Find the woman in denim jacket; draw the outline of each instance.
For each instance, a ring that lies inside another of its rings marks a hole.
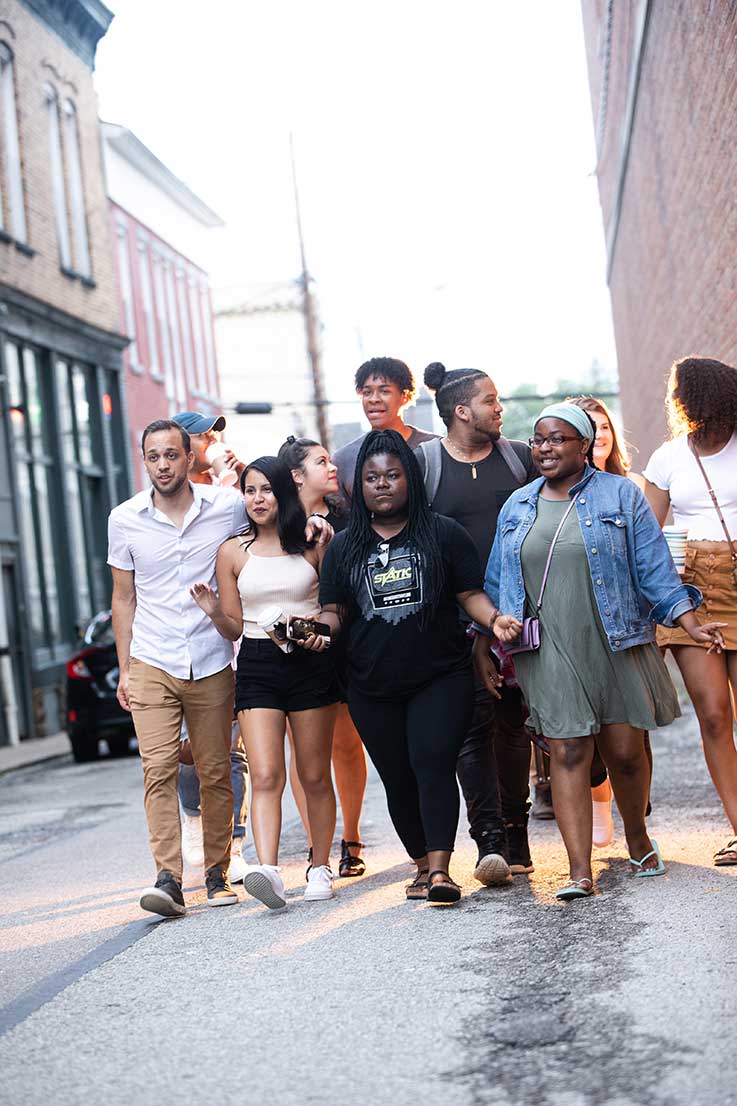
[[[485,591],[502,613],[492,627],[500,642],[512,645],[521,633],[523,617],[535,615],[547,557],[555,534],[562,524],[553,554],[540,617],[540,649],[515,655],[515,670],[530,712],[528,726],[549,738],[556,815],[570,862],[570,880],[556,895],[565,900],[592,895],[591,845],[592,817],[589,784],[594,735],[609,771],[635,875],[660,875],[665,869],[657,844],[648,837],[645,820],[650,775],[641,731],[670,723],[679,713],[675,691],[655,641],[655,624],[679,625],[696,641],[721,650],[720,622],[700,626],[694,612],[703,599],[698,589],[682,584],[661,531],[641,491],[630,480],[590,467],[595,425],[581,408],[569,403],[549,405],[536,420],[530,445],[542,478],[514,492],[501,511],[485,578]],[[488,664],[480,663],[481,675],[492,677]]]

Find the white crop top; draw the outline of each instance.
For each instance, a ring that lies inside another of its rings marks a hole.
[[[693,540],[726,541],[725,536],[702,474],[688,444],[687,436],[683,435],[660,446],[652,455],[643,473],[646,479],[661,489],[669,492],[675,526],[687,529],[689,538]],[[731,537],[737,541],[737,431],[721,451],[713,455],[700,457],[715,493]]]
[[[237,584],[241,599],[245,638],[268,639],[267,633],[258,626],[257,618],[266,607],[277,605],[286,615],[313,618],[319,614],[319,578],[315,569],[302,554],[288,554],[272,557],[259,556],[249,551],[248,558],[237,579]]]

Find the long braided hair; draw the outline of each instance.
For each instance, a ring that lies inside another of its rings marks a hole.
[[[395,456],[405,472],[408,488],[406,537],[419,560],[424,579],[423,606],[419,613],[420,627],[426,628],[440,599],[446,576],[446,571],[440,546],[438,542],[436,517],[428,505],[425,487],[418,461],[401,434],[393,430],[371,431],[365,436],[356,461],[352,502],[348,522],[336,558],[336,580],[341,612],[349,617],[357,612],[356,598],[369,553],[376,543],[377,537],[371,525],[372,515],[365,503],[362,480],[364,464],[371,457],[383,454]]]

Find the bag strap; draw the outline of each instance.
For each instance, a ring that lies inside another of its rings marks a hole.
[[[688,445],[701,471],[714,507],[716,511],[728,544],[733,564],[737,569],[737,552],[735,548],[720,507],[715,493],[700,457],[697,452],[690,435],[688,437]]]
[[[424,470],[423,475],[428,503],[431,507],[435,497],[440,483],[442,465],[441,444],[439,437],[420,442],[418,449],[419,454],[422,459]]]
[[[528,483],[528,475],[525,467],[510,441],[501,435],[494,444],[494,448],[498,449],[501,455],[518,484],[522,486]]]
[[[538,615],[542,605],[543,596],[551,566],[554,549],[564,525],[575,504],[575,495],[574,495],[559,524],[551,543],[545,567],[537,604],[537,609]]]

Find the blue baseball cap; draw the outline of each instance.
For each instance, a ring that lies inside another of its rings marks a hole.
[[[206,416],[199,412],[189,411],[184,411],[173,416],[172,420],[178,424],[190,434],[198,434],[205,433],[212,430],[217,431],[221,431],[225,429],[226,421],[223,415],[214,417],[210,416]]]

